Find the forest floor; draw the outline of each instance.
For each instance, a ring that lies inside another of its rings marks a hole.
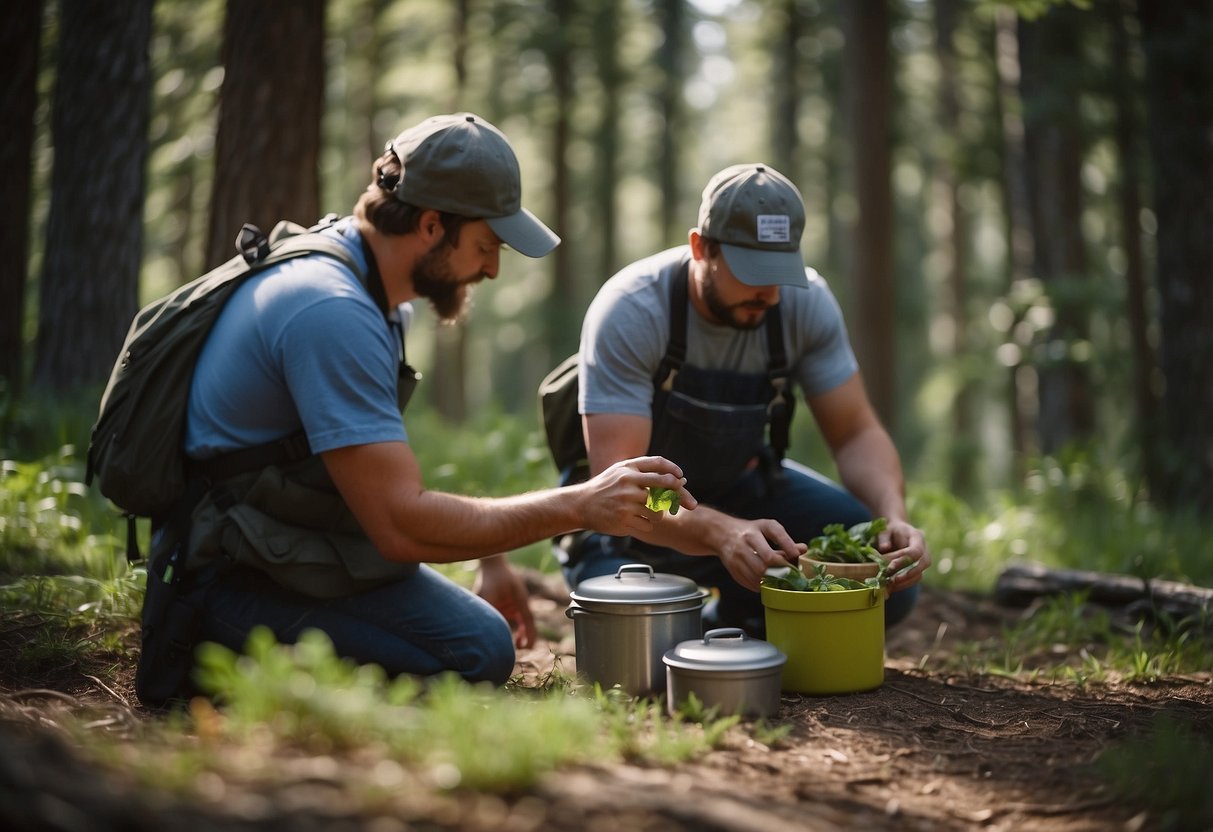
[[[566,768],[546,775],[533,790],[512,797],[409,789],[370,808],[357,798],[358,760],[342,760],[337,769],[286,757],[275,781],[210,783],[189,799],[140,785],[119,766],[107,766],[83,757],[57,726],[56,713],[86,710],[115,725],[154,718],[133,704],[133,667],[120,663],[101,675],[66,666],[32,677],[15,674],[13,654],[22,644],[21,628],[0,617],[0,826],[7,829],[90,830],[107,829],[440,830],[528,832],[532,830],[763,830],[1094,830],[1158,828],[1158,819],[1107,788],[1091,764],[1109,745],[1145,732],[1159,716],[1169,716],[1213,742],[1213,682],[1206,673],[1144,684],[1028,681],[995,675],[967,676],[921,669],[946,666],[961,644],[994,639],[1025,613],[983,598],[926,587],[914,614],[887,638],[884,684],[871,692],[829,697],[784,696],[774,723],[791,729],[770,747],[734,728],[719,747],[692,761],[669,768],[623,764]],[[563,612],[568,600],[556,576],[530,575],[541,641],[518,656],[517,674],[537,685],[558,664],[565,673],[575,670],[573,631]]]

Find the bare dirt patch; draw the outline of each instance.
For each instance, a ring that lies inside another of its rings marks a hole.
[[[732,730],[722,746],[693,762],[666,769],[629,765],[586,766],[550,774],[530,793],[510,797],[403,790],[396,798],[369,809],[344,788],[357,761],[344,761],[342,776],[318,773],[298,760],[282,760],[282,777],[274,783],[227,784],[210,799],[174,799],[82,759],[56,725],[56,713],[88,711],[119,732],[124,721],[152,718],[133,704],[133,666],[129,656],[86,669],[69,663],[15,672],[24,631],[18,614],[0,618],[0,826],[16,829],[141,829],[145,828],[230,829],[659,830],[1026,829],[1091,830],[1155,828],[1156,818],[1110,791],[1094,773],[1091,763],[1112,743],[1143,732],[1164,714],[1213,741],[1213,686],[1207,673],[1148,684],[1027,682],[993,676],[966,676],[936,670],[963,643],[998,637],[1004,626],[1024,614],[981,598],[927,589],[918,610],[888,638],[885,683],[873,692],[820,698],[785,695],[774,723],[791,731],[771,746],[756,741],[752,730]],[[573,629],[563,613],[568,599],[557,579],[532,574],[533,603],[543,639],[517,658],[521,684],[538,685],[557,667],[570,674],[575,668]]]

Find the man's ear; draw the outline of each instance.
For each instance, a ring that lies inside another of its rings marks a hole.
[[[445,230],[441,222],[438,210],[429,209],[422,212],[418,221],[417,232],[421,240],[429,247],[440,241],[445,236]]]
[[[697,228],[693,228],[688,233],[688,239],[693,259],[698,261],[707,259],[705,250],[704,239]]]

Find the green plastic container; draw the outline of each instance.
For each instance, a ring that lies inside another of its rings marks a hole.
[[[762,585],[761,599],[764,606],[767,640],[787,656],[781,679],[781,689],[786,692],[822,695],[858,692],[879,687],[884,679],[884,590],[870,588],[831,592],[809,592],[785,590]]]

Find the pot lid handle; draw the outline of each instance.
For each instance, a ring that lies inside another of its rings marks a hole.
[[[622,580],[623,573],[634,571],[647,571],[650,580],[655,580],[655,574],[651,565],[644,563],[632,563],[621,565],[618,569],[615,575],[615,580]]]
[[[707,631],[703,637],[703,643],[708,644],[714,638],[725,638],[723,637],[738,638],[745,640],[751,639],[743,629],[734,627],[725,627],[723,628],[715,628]]]

